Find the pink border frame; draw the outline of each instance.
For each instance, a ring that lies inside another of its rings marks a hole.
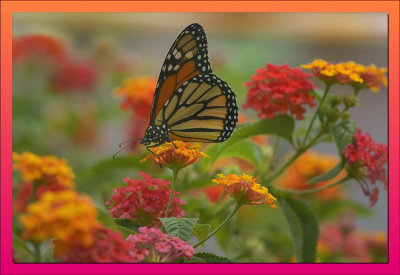
[[[79,1],[1,1],[1,8],[1,274],[188,274],[308,274],[400,274],[399,247],[399,140],[399,1],[252,1],[209,1],[200,3],[193,1],[188,2],[178,1],[148,1],[144,2],[110,1]],[[251,264],[167,264],[161,265],[149,264],[12,264],[12,213],[11,209],[12,201],[12,169],[11,165],[12,147],[12,12],[67,12],[191,12],[222,12],[226,11],[235,12],[384,12],[389,14],[389,166],[389,264]]]

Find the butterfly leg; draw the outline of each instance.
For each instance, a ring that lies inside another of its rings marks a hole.
[[[176,149],[178,148],[171,138],[170,137],[168,133],[167,132],[166,136],[169,141],[173,144]]]
[[[151,147],[155,147],[160,145],[163,143],[159,143],[161,144],[158,144],[150,146],[146,146],[146,149],[157,157],[160,165],[160,168],[162,168],[161,160],[157,154],[149,148]]]

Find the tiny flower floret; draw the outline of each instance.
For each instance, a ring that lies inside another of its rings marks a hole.
[[[276,210],[277,206],[275,204],[276,199],[273,195],[268,192],[268,188],[262,186],[256,182],[256,179],[249,175],[245,174],[239,176],[235,174],[228,174],[225,176],[222,174],[217,174],[218,178],[212,180],[216,183],[224,186],[226,192],[239,203],[243,204],[254,205],[267,204]]]
[[[154,150],[154,154],[152,153],[142,160],[141,161],[143,162],[151,158],[158,163],[172,169],[179,169],[185,167],[194,163],[198,161],[200,157],[210,157],[199,150],[200,146],[201,145],[195,144],[194,145],[178,140],[171,142],[167,142],[155,148],[151,149]]]

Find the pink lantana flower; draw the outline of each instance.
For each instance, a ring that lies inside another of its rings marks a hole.
[[[127,239],[128,241],[133,242],[133,247],[130,254],[135,260],[137,262],[164,263],[168,263],[179,262],[185,257],[190,260],[195,253],[194,248],[186,242],[174,236],[172,238],[167,234],[163,233],[160,229],[154,228],[140,227],[138,233],[134,235],[130,235]]]
[[[132,219],[141,225],[150,225],[154,227],[161,227],[161,222],[157,219],[160,217],[164,217],[171,192],[168,186],[171,182],[160,179],[155,179],[143,172],[139,172],[143,179],[144,180],[125,178],[124,181],[127,185],[123,187],[118,187],[112,191],[117,192],[104,204],[110,205],[109,212],[114,218],[127,218]],[[185,213],[181,206],[185,204],[178,196],[180,194],[176,191],[173,199],[169,215],[175,217],[182,217]]]
[[[305,107],[307,104],[310,108],[315,105],[314,97],[309,92],[315,88],[314,83],[307,79],[310,75],[303,72],[298,68],[292,68],[285,64],[281,66],[271,64],[267,64],[265,68],[261,68],[257,69],[256,74],[251,77],[251,81],[246,82],[245,85],[249,91],[247,95],[246,103],[242,106],[246,109],[250,108],[255,110],[260,118],[272,118],[279,114],[293,114],[297,120],[304,119]]]
[[[374,185],[376,181],[380,181],[384,183],[384,188],[387,189],[387,182],[386,178],[385,165],[387,161],[387,146],[381,143],[376,144],[367,131],[364,135],[363,135],[360,128],[354,135],[354,141],[347,146],[344,151],[344,155],[347,159],[349,163],[349,172],[352,173],[359,182],[364,192],[370,199],[370,206],[373,206],[377,202],[379,192],[376,186],[371,192],[369,186],[370,185]]]

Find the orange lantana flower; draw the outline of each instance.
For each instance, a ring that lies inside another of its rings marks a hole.
[[[13,170],[20,170],[23,180],[31,182],[39,181],[46,184],[59,184],[69,188],[73,188],[74,186],[73,180],[75,177],[75,175],[70,167],[66,164],[66,160],[57,158],[57,157],[49,155],[47,156],[39,156],[34,154],[30,152],[25,152],[21,154],[13,153]]]
[[[151,158],[158,163],[172,169],[180,169],[194,163],[198,161],[200,157],[210,157],[199,150],[200,146],[197,144],[193,145],[186,143],[182,141],[177,140],[173,142],[167,142],[155,148],[151,148],[154,150],[154,154],[152,153],[140,161],[143,162]]]
[[[121,107],[123,110],[132,109],[138,117],[148,117],[150,112],[154,93],[156,88],[157,80],[152,77],[139,77],[137,78],[127,79],[121,86],[113,91],[114,95],[118,97],[124,97],[124,101],[121,103]]]
[[[23,238],[33,240],[39,242],[50,239],[54,239],[55,251],[56,254],[65,252],[71,247],[75,245],[88,246],[92,245],[94,240],[93,235],[94,230],[100,229],[100,224],[96,218],[96,208],[87,196],[80,195],[73,190],[65,190],[56,192],[47,192],[42,195],[39,200],[28,205],[26,214],[20,216],[20,221],[24,229]]]
[[[344,176],[344,172],[340,173],[338,176],[331,180],[326,182],[319,182],[311,185],[306,183],[313,177],[321,175],[327,172],[337,165],[339,160],[336,156],[319,154],[315,152],[310,151],[303,154],[286,170],[285,174],[281,177],[280,184],[283,188],[289,189],[302,190],[324,186],[338,180]],[[338,185],[316,193],[320,199],[327,200],[337,197],[343,196],[343,191],[339,185]]]
[[[268,192],[268,188],[262,186],[256,182],[256,179],[249,175],[245,174],[239,176],[235,174],[228,174],[225,176],[222,174],[217,174],[218,178],[213,180],[213,182],[223,185],[226,192],[234,199],[241,204],[256,205],[267,204],[276,210],[277,206],[275,204],[276,199],[273,195]]]

